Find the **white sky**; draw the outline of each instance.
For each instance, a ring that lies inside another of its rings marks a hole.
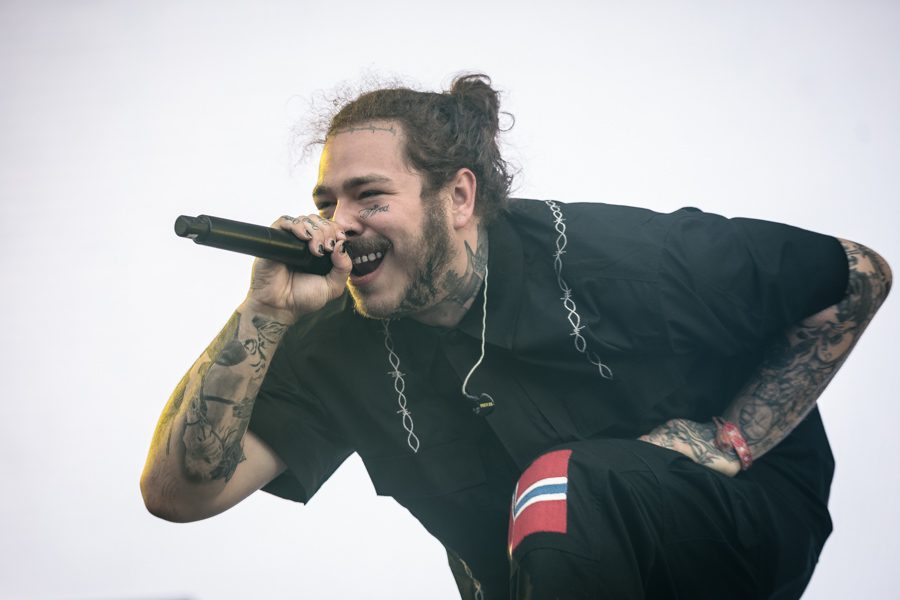
[[[172,387],[244,296],[251,259],[193,246],[171,232],[176,215],[206,213],[266,224],[282,213],[310,212],[315,161],[292,170],[288,135],[314,93],[370,72],[401,75],[430,89],[445,86],[456,71],[481,70],[491,75],[518,122],[508,138],[509,156],[523,167],[517,194],[529,197],[605,201],[669,210],[688,204],[714,212],[779,220],[863,242],[900,266],[897,195],[900,184],[900,4],[888,1],[630,2],[396,2],[50,1],[0,0],[0,258],[4,399],[0,428],[0,599],[39,599],[456,598],[442,550],[404,510],[375,494],[358,460],[350,460],[306,508],[260,493],[226,514],[198,524],[174,525],[152,518],[143,508],[137,484],[154,423]],[[898,310],[893,296],[821,402],[838,465],[831,504],[835,527],[806,598],[886,598],[900,590],[896,426],[900,413],[894,388]]]

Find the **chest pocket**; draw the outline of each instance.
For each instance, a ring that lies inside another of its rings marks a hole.
[[[373,457],[361,456],[378,495],[400,498],[421,498],[438,496],[452,493],[484,483],[486,478],[483,464],[474,440],[470,439],[461,439],[430,447],[422,446],[417,454],[411,452],[383,457]]]

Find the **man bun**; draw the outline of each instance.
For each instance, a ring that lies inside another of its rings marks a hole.
[[[499,131],[499,121],[500,101],[498,92],[491,87],[491,79],[485,74],[469,74],[458,76],[452,83],[450,94],[456,98],[462,103],[482,116],[490,126],[491,131],[495,134]]]

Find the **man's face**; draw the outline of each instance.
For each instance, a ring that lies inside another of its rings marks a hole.
[[[365,315],[376,318],[415,316],[425,312],[443,298],[442,279],[456,253],[450,226],[442,200],[439,196],[422,198],[423,178],[406,164],[402,154],[404,139],[401,125],[388,121],[375,121],[340,130],[329,137],[323,149],[314,199],[323,217],[332,219],[346,232],[354,262],[349,287],[358,311]]]

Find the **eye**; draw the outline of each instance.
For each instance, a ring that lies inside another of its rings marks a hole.
[[[366,190],[360,193],[359,198],[361,199],[365,199],[385,194],[381,190],[373,189],[371,190]]]
[[[317,204],[317,209],[320,216],[329,220],[334,211],[334,203],[330,202],[321,202]]]

